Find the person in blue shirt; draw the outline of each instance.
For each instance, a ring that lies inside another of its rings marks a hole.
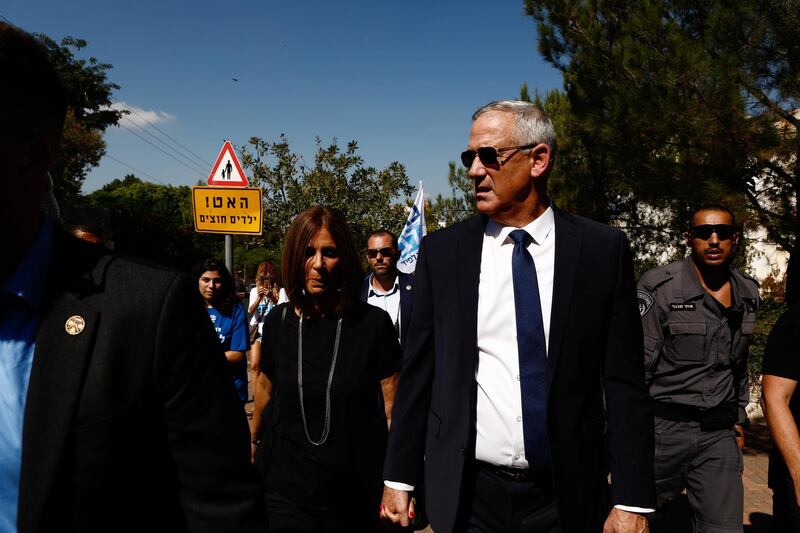
[[[233,381],[241,401],[246,402],[248,397],[245,353],[249,342],[246,312],[243,305],[237,299],[232,278],[224,263],[216,259],[210,258],[198,264],[195,269],[194,276],[198,281],[198,288],[206,304],[207,310],[228,361]]]

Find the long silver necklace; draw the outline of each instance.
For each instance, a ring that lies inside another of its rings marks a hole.
[[[301,311],[300,315],[298,331],[298,384],[300,407],[304,431],[308,441],[315,446],[319,446],[325,443],[328,437],[330,429],[331,412],[330,405],[331,385],[337,360],[342,322],[342,316],[338,320],[332,361],[328,377],[326,390],[325,413],[324,423],[322,433],[319,441],[314,441],[311,437],[308,428],[304,405],[303,382],[303,351],[302,336],[303,314]]]

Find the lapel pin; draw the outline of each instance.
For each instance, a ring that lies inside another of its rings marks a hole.
[[[78,335],[84,330],[85,326],[85,321],[83,317],[77,315],[73,315],[66,320],[65,327],[66,332],[70,335]]]
[[[411,288],[411,285],[406,285],[406,290],[411,290],[412,286]]]

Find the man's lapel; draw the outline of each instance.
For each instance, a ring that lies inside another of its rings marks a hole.
[[[400,303],[401,337],[402,341],[404,342],[407,329],[410,320],[412,296],[412,286],[413,280],[410,275],[402,273],[398,273],[398,282]]]
[[[567,321],[573,300],[573,292],[581,246],[582,235],[579,229],[575,226],[573,216],[553,206],[556,242],[555,247],[554,274],[548,357],[548,376],[551,383],[555,375],[561,352],[561,348],[567,325]]]
[[[81,287],[95,287],[90,277],[72,278],[81,263],[76,254],[63,254],[63,237],[56,249],[52,263],[49,291],[55,295],[44,310],[38,331],[24,415],[20,483],[20,499],[18,522],[20,531],[36,530],[46,503],[69,436],[73,428],[75,414],[92,352],[100,316],[98,311],[80,299]],[[79,290],[60,289],[65,283]],[[67,261],[72,261],[71,267],[64,267]],[[95,272],[103,271],[99,265]],[[93,252],[88,256],[97,258]]]
[[[458,265],[458,277],[459,297],[455,300],[459,302],[459,309],[451,311],[459,314],[461,326],[456,334],[461,338],[467,351],[473,356],[461,366],[463,383],[475,383],[475,376],[477,361],[477,325],[480,270],[484,231],[486,218],[482,216],[476,216],[468,221],[465,229],[459,237],[454,264]]]

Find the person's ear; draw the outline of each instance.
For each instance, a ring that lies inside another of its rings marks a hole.
[[[551,149],[546,143],[540,143],[529,150],[528,157],[531,164],[531,175],[534,179],[540,177],[546,174],[550,167]]]

